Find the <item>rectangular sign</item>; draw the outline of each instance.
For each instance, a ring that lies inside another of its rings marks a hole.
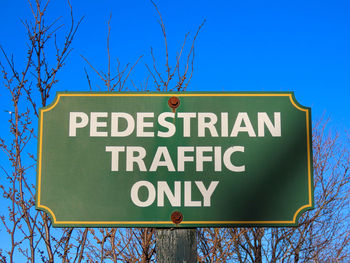
[[[313,192],[311,122],[311,110],[297,103],[292,92],[206,93],[116,93],[68,92],[58,93],[52,104],[40,110],[38,152],[36,208],[45,211],[50,215],[53,225],[59,227],[199,227],[252,226],[296,226],[302,212],[313,208]]]

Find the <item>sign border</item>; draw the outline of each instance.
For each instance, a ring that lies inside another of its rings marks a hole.
[[[311,113],[311,108],[299,104],[296,100],[293,92],[202,92],[125,92],[121,93],[111,92],[90,92],[57,92],[55,98],[51,104],[45,107],[39,109],[38,132],[39,130],[38,146],[37,175],[36,188],[36,209],[46,212],[50,217],[54,227],[153,227],[213,227],[228,227],[237,226],[248,227],[252,226],[257,227],[265,227],[297,226],[299,217],[306,211],[314,208],[313,170],[312,159],[312,144]],[[232,97],[289,97],[291,104],[298,110],[305,112],[306,116],[307,147],[308,165],[308,203],[302,206],[295,212],[292,220],[282,221],[186,221],[185,219],[178,225],[174,224],[171,220],[167,221],[58,221],[53,211],[48,207],[41,203],[41,179],[42,155],[43,121],[43,116],[57,105],[62,97],[90,97],[88,96],[103,97],[147,97],[151,96],[156,97],[174,96],[181,97],[204,97],[208,96],[215,97],[223,97],[227,96]]]

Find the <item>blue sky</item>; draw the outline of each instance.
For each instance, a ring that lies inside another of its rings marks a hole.
[[[350,85],[350,2],[337,0],[285,1],[251,1],[191,1],[180,0],[178,1],[156,1],[165,23],[169,45],[170,63],[174,66],[176,53],[180,50],[185,35],[189,30],[193,36],[200,24],[206,19],[195,46],[195,66],[194,75],[189,87],[188,91],[294,91],[299,103],[312,108],[313,121],[317,121],[324,114],[331,118],[331,126],[342,133],[350,128],[349,107]],[[112,13],[111,52],[114,67],[117,57],[124,66],[127,62],[134,63],[142,54],[143,57],[130,77],[136,84],[144,81],[148,75],[144,63],[151,63],[150,47],[153,47],[157,60],[164,64],[164,43],[156,12],[150,1],[144,0],[121,1],[117,0],[71,0],[76,21],[81,17],[85,17],[79,29],[73,45],[73,50],[66,65],[58,76],[59,82],[56,86],[55,91],[85,91],[89,90],[83,67],[88,70],[94,86],[98,83],[96,76],[80,55],[84,56],[98,69],[107,69],[106,39],[108,16]],[[13,54],[16,63],[20,68],[26,55],[26,43],[25,29],[21,21],[31,18],[30,8],[26,0],[1,0],[0,17],[0,44],[9,54]],[[69,24],[69,10],[66,0],[51,0],[48,11],[48,23],[58,17],[62,17],[59,23]],[[8,118],[8,114],[2,110],[11,110],[8,92],[0,83],[0,119],[3,128]],[[0,136],[6,136],[8,132],[7,128],[0,131]],[[1,154],[1,166],[7,162]],[[0,230],[0,241],[5,234]],[[60,33],[68,28],[63,27]]]
[[[350,93],[350,11],[350,2],[334,0],[332,1],[171,1],[156,1],[166,24],[171,64],[175,65],[175,57],[181,46],[185,34],[189,31],[193,34],[205,18],[206,22],[197,40],[195,48],[196,55],[194,75],[189,87],[189,91],[294,91],[297,99],[303,105],[312,107],[313,119],[318,120],[323,113],[330,117],[334,126],[341,130],[348,129],[350,123],[348,101]],[[97,69],[107,69],[106,50],[107,22],[112,13],[111,49],[112,60],[119,58],[122,65],[135,62],[140,55],[144,56],[130,77],[137,84],[145,80],[148,73],[143,63],[151,63],[150,46],[154,49],[158,61],[164,64],[164,45],[157,14],[150,1],[143,1],[71,0],[75,17],[85,16],[73,45],[74,49],[65,68],[61,72],[56,90],[88,90],[84,70],[86,66],[94,85],[96,77],[81,57],[83,54]],[[31,14],[27,1],[11,0],[3,0],[0,19],[0,42],[7,52],[13,53],[18,64],[25,55],[24,43],[25,39],[24,28],[21,21],[30,18]],[[49,6],[49,19],[62,16],[60,23],[69,23],[68,4],[64,1],[53,1]]]

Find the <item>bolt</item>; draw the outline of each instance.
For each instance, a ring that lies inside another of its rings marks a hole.
[[[180,100],[176,97],[175,96],[171,97],[168,101],[168,103],[169,107],[173,109],[173,112],[175,112],[176,108],[178,108],[180,104]]]
[[[171,219],[174,224],[180,224],[182,222],[183,218],[183,216],[181,212],[177,211],[173,212],[171,215]]]

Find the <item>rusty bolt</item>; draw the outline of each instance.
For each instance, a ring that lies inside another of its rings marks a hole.
[[[177,211],[173,212],[171,215],[171,219],[174,224],[180,224],[182,222],[183,218],[183,216],[181,212]]]
[[[175,96],[171,97],[168,101],[168,103],[169,107],[173,109],[174,112],[175,110],[175,109],[179,107],[180,103],[180,100],[176,97]]]

